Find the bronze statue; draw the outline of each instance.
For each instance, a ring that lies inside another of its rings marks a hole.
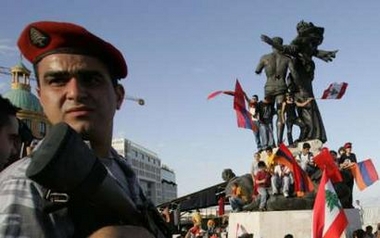
[[[330,62],[335,58],[337,51],[331,51],[319,50],[318,47],[323,41],[324,28],[316,26],[312,23],[302,21],[297,24],[297,37],[288,45],[282,45],[265,35],[260,36],[262,40],[284,54],[289,55],[292,59],[294,67],[294,71],[289,74],[289,89],[293,91],[295,98],[295,100],[304,101],[310,98],[314,98],[312,83],[314,76],[315,65],[312,57],[316,57],[326,62]],[[305,124],[310,128],[306,139],[319,139],[324,144],[327,140],[326,134],[321,116],[317,105],[314,99],[307,107],[299,108],[299,113]]]
[[[285,94],[287,91],[287,85],[286,80],[288,72],[293,72],[294,70],[292,58],[284,54],[276,48],[272,47],[274,52],[262,56],[256,68],[255,73],[260,74],[264,68],[267,79],[265,86],[265,97],[276,104],[277,121],[276,125],[277,137],[277,144],[282,143],[283,134],[284,130],[284,123],[281,116],[281,112],[282,104],[285,98]],[[284,40],[280,37],[274,37],[270,40],[276,45],[282,45]]]

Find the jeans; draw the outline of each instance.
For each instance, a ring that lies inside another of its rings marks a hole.
[[[283,176],[282,178],[276,174],[274,176],[273,174],[271,178],[272,190],[273,194],[278,194],[279,192],[279,190],[282,186],[282,192],[285,193],[289,193],[289,189],[291,181],[291,180],[290,176]]]
[[[273,126],[271,123],[269,124],[260,123],[260,132],[261,144],[263,148],[265,148],[269,146],[274,147],[275,145],[273,133]]]
[[[244,203],[242,199],[238,197],[230,197],[229,200],[231,206],[234,212],[235,211],[242,211],[242,206],[243,208]]]
[[[268,191],[267,193],[267,188],[263,187],[257,187],[257,190],[259,194],[260,203],[259,205],[259,209],[265,208],[266,206]]]
[[[258,121],[253,121],[253,124],[256,126],[257,130],[258,131],[253,131],[254,137],[255,135],[255,140],[257,147],[258,150],[260,150],[264,149],[261,143],[260,134],[260,122]]]

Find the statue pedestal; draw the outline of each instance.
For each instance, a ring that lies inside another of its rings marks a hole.
[[[248,233],[253,233],[255,238],[282,238],[287,234],[291,234],[295,237],[311,237],[312,231],[312,210],[294,210],[290,211],[276,211],[254,212],[249,212],[229,213],[229,220],[228,237],[236,238],[245,232]],[[357,209],[344,209],[349,223],[345,231],[340,238],[351,238],[353,231],[361,228],[360,217],[359,213]]]

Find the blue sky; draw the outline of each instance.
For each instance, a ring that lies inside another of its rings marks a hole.
[[[380,51],[378,44],[380,37],[378,27],[380,2],[373,0],[361,2],[351,0],[345,1],[288,1],[278,0],[266,1],[252,0],[232,1],[220,0],[102,1],[98,0],[70,1],[50,1],[4,0],[0,17],[0,66],[10,67],[18,63],[20,58],[15,44],[20,32],[29,22],[43,20],[68,21],[80,24],[117,46],[124,54],[129,66],[129,77],[122,82],[130,96],[145,98],[146,105],[142,107],[131,101],[126,102],[115,118],[115,137],[125,137],[158,153],[163,162],[175,170],[179,187],[179,196],[195,191],[222,181],[221,173],[224,168],[232,168],[237,175],[249,172],[255,145],[251,131],[237,128],[231,98],[221,96],[210,101],[205,100],[211,91],[233,89],[237,77],[248,94],[257,94],[262,98],[265,75],[255,76],[254,70],[261,56],[271,51],[269,46],[260,41],[260,35],[281,36],[287,44],[296,36],[296,25],[300,20],[311,21],[316,25],[325,27],[325,39],[320,48],[330,50],[338,49],[337,58],[329,64],[316,59],[316,73],[314,83],[314,92],[318,97],[331,82],[349,82],[347,93],[342,100],[327,100],[318,102],[329,140],[325,145],[331,149],[336,149],[347,141],[351,141],[358,159],[372,158],[376,166],[380,168],[378,149],[380,145],[380,136],[378,92],[380,88]],[[361,192],[355,191],[355,198],[360,199],[364,205],[371,205],[380,194],[380,182]],[[0,93],[8,90],[9,78],[0,74]]]

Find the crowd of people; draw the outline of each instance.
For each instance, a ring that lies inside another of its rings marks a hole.
[[[248,103],[249,111],[252,116],[252,121],[255,127],[254,134],[256,145],[259,152],[263,151],[266,147],[274,147],[284,142],[283,134],[286,126],[288,146],[295,147],[298,142],[302,142],[313,138],[307,137],[310,125],[305,124],[301,117],[299,115],[297,108],[306,107],[315,98],[309,98],[303,102],[295,101],[293,93],[287,92],[283,100],[278,109],[276,109],[271,96],[266,96],[263,100],[259,100],[258,95],[254,94],[251,98],[245,97]],[[294,125],[298,126],[300,131],[299,137],[295,141],[293,138],[293,127]],[[277,119],[276,126],[277,135],[275,138],[274,133],[273,122],[276,115]]]
[[[265,201],[268,199],[269,195],[275,196],[282,195],[286,198],[294,196],[294,175],[290,169],[285,165],[277,163],[275,159],[272,164],[266,164],[269,162],[261,159],[261,153],[255,151],[253,158],[251,169],[251,174],[254,185],[254,198],[260,200],[259,210],[265,211]],[[330,153],[343,178],[343,183],[346,184],[350,191],[349,199],[347,208],[353,208],[352,191],[354,182],[354,178],[350,169],[353,164],[357,162],[356,156],[352,151],[352,142],[346,142],[340,149],[341,153],[338,154],[335,150],[331,150]],[[308,176],[317,182],[321,175],[321,171],[316,164],[314,160],[314,155],[311,151],[311,145],[307,142],[302,143],[302,150],[297,154],[294,157],[300,167]],[[265,151],[267,159],[273,156],[273,148],[268,146]],[[243,200],[240,199],[239,204],[242,204],[235,210],[237,211],[241,210],[244,205]],[[231,196],[229,201],[235,204],[237,199]]]
[[[373,228],[371,225],[366,226],[365,229],[366,230],[360,229],[358,229],[353,232],[353,238],[380,238],[380,223],[377,224],[377,229],[374,233]]]

